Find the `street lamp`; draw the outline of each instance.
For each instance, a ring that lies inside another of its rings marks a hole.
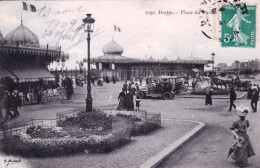
[[[63,73],[63,69],[65,65],[65,61],[66,61],[64,57],[64,53],[63,52],[63,56],[61,60],[61,65],[62,65],[61,69],[62,77],[64,76]]]
[[[65,63],[66,61],[64,57],[64,53],[63,52],[63,57],[61,61],[62,66],[64,69]]]
[[[90,38],[91,40],[90,35],[92,33],[94,29],[94,25],[95,19],[94,19],[90,16],[93,14],[87,14],[86,13],[87,17],[83,19],[84,27],[84,32],[87,32],[88,34],[87,38],[88,48],[88,67],[87,84],[87,90],[86,107],[86,112],[91,112],[92,110],[92,102],[93,100],[91,95],[91,91],[90,74]]]
[[[214,52],[211,54],[212,58],[212,78],[214,78],[214,65],[215,53]]]

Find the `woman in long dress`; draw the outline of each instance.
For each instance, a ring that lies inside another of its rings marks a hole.
[[[125,100],[125,93],[123,88],[121,93],[120,91],[119,97],[118,95],[119,104],[117,108],[117,110],[121,111],[119,110],[125,110],[125,102],[124,104]]]
[[[233,123],[230,129],[231,129],[231,131],[234,136],[235,140],[241,140],[242,138],[242,145],[236,148],[236,149],[234,152],[234,156],[233,158],[238,165],[242,167],[247,166],[248,162],[248,157],[250,157],[255,155],[250,139],[247,133],[247,129],[249,126],[249,121],[247,120],[245,120],[245,118],[248,112],[249,111],[247,107],[241,106],[236,108],[239,118],[240,119],[234,122]]]
[[[240,8],[239,9],[238,7],[237,12],[233,17],[228,23],[227,26],[231,28],[233,28],[234,37],[233,41],[235,42],[235,45],[239,45],[239,43],[245,43],[245,45],[247,45],[247,41],[249,38],[248,36],[241,31],[241,22],[242,20],[246,22],[247,23],[251,23],[251,21],[249,21],[246,19],[245,18],[245,14],[242,14],[242,12]]]

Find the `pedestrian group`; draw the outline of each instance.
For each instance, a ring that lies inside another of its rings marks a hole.
[[[127,84],[127,81],[125,81],[125,83],[123,85],[122,91],[120,92],[118,97],[119,103],[117,110],[125,110],[130,111],[134,110],[134,95],[136,95],[136,100],[135,98],[136,105],[136,109],[139,110],[140,104],[140,102],[139,87],[138,83],[131,82],[131,80],[129,84]]]
[[[4,100],[4,105],[6,112],[6,120],[9,120],[9,116],[11,120],[12,119],[19,116],[20,114],[18,110],[18,106],[20,109],[21,105],[21,99],[19,95],[17,90],[13,90],[15,91],[11,94],[7,91],[5,91]],[[12,112],[13,110],[13,114]]]

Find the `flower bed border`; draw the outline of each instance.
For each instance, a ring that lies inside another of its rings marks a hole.
[[[18,139],[18,135],[21,131],[25,131],[28,126],[18,128],[14,127],[17,126],[16,124],[10,125],[4,127],[3,133],[4,137],[3,143],[5,144],[3,149],[5,153],[10,154],[21,155],[27,157],[46,157],[65,156],[74,154],[87,152],[94,153],[104,153],[109,152],[118,147],[122,146],[131,141],[131,126],[127,125],[121,126],[112,130],[110,138],[104,140],[99,142],[85,142],[79,143],[73,142],[68,145],[65,138],[63,143],[58,143],[59,140],[62,140],[62,138],[44,139],[39,139],[37,144],[37,138],[34,142],[26,141],[21,141],[21,138]],[[37,125],[34,120],[24,121],[24,125],[32,123],[28,125]],[[49,127],[50,126],[43,121],[49,121],[45,119],[40,122],[41,126]],[[49,142],[53,140],[55,145],[51,145]],[[56,123],[59,121],[55,119]],[[18,123],[22,126],[23,124]],[[54,119],[50,119],[52,120],[48,120],[51,121]]]

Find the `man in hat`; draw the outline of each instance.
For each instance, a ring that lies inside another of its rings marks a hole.
[[[234,103],[234,101],[235,101],[237,96],[233,86],[232,86],[229,93],[230,93],[230,104],[229,111],[233,110],[232,109],[233,106],[236,110],[236,107]]]
[[[253,89],[252,97],[251,102],[251,106],[253,110],[253,112],[257,112],[257,103],[259,99],[259,93],[257,87],[254,86]]]
[[[6,112],[6,120],[8,120],[10,115],[11,119],[14,117],[12,113],[10,112],[11,106],[12,105],[10,93],[7,91],[5,91],[4,100],[4,105]]]
[[[21,115],[20,114],[17,108],[20,107],[21,107],[21,100],[18,94],[18,91],[16,90],[14,90],[13,94],[14,92],[14,94],[12,98],[12,104],[14,112],[14,117]]]
[[[206,92],[205,105],[209,105],[208,104],[212,105],[212,99],[213,89],[211,87],[207,87],[209,88],[206,88]]]

